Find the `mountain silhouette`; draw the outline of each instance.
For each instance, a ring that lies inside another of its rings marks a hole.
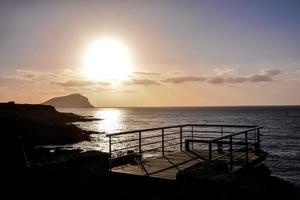
[[[89,102],[88,98],[80,94],[72,94],[70,95],[58,97],[53,98],[41,104],[46,105],[51,105],[57,108],[94,108],[94,106]]]

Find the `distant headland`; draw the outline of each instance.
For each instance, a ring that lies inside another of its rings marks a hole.
[[[53,106],[57,108],[94,108],[94,106],[90,103],[88,98],[80,94],[70,94],[70,95],[58,97],[53,98],[41,104],[45,105],[49,105]]]

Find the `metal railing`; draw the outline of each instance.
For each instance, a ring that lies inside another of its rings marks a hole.
[[[226,159],[228,160],[231,171],[233,167],[233,161],[244,156],[247,163],[249,159],[249,152],[257,150],[260,148],[260,129],[263,127],[248,125],[226,125],[204,124],[187,124],[183,125],[171,126],[164,127],[145,129],[108,134],[110,167],[111,168],[116,165],[118,160],[125,160],[129,158],[142,162],[144,156],[150,155],[158,155],[165,156],[166,152],[183,151],[183,145],[185,145],[185,150],[196,149],[206,149],[208,153],[206,160],[211,161],[221,159]]]

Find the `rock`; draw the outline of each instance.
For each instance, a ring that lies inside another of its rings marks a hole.
[[[84,117],[72,114],[57,112],[54,107],[50,106],[42,105],[18,104],[12,103],[0,103],[1,138],[0,144],[3,150],[2,162],[6,164],[1,166],[8,171],[21,171],[28,166],[27,160],[37,157],[35,149],[35,146],[40,145],[60,145],[71,144],[83,141],[89,141],[91,138],[87,132],[68,122],[83,121],[87,120]]]
[[[51,105],[57,108],[94,108],[94,107],[89,101],[87,97],[83,96],[80,94],[72,94],[67,96],[57,97],[53,98],[41,104],[46,105]]]
[[[300,189],[281,179],[270,176],[271,172],[266,166],[262,164],[258,166],[245,167],[233,173],[229,173],[225,163],[219,162],[214,162],[210,163],[200,163],[178,173],[176,182],[177,181],[180,187],[182,197],[187,198],[192,198],[198,195],[203,198],[222,199],[245,199],[278,199],[299,199],[300,195]]]
[[[4,103],[0,103],[0,119],[5,119],[22,122],[32,121],[36,122],[53,123],[64,123],[69,122],[88,121],[99,120],[97,119],[88,118],[71,113],[63,113],[56,111],[54,107],[49,105],[45,105],[25,104]]]
[[[45,195],[46,194],[61,194],[61,193],[70,195],[74,194],[79,193],[85,188],[90,188],[101,189],[101,187],[93,187],[97,184],[105,184],[102,179],[109,173],[108,154],[103,152],[95,151],[89,151],[80,153],[71,151],[68,153],[64,152],[60,155],[61,159],[53,162],[46,164],[34,166],[29,170],[29,176],[28,183],[32,189],[32,192],[37,191],[41,192]],[[65,157],[65,159],[61,158]]]
[[[219,162],[205,162],[197,164],[177,173],[176,178],[177,181],[186,181],[195,180],[199,181],[204,180],[205,182],[209,180],[210,181],[219,180],[224,177],[228,177],[229,171],[228,167],[226,163],[221,161],[217,161]]]

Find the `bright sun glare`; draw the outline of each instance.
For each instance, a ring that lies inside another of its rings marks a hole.
[[[130,74],[132,73],[131,58],[130,54],[126,46],[120,42],[114,39],[110,38],[105,38],[94,41],[88,48],[85,53],[84,60],[84,67],[85,65],[84,71],[85,75],[90,79],[95,80],[109,80],[113,79],[122,80],[127,79]]]

